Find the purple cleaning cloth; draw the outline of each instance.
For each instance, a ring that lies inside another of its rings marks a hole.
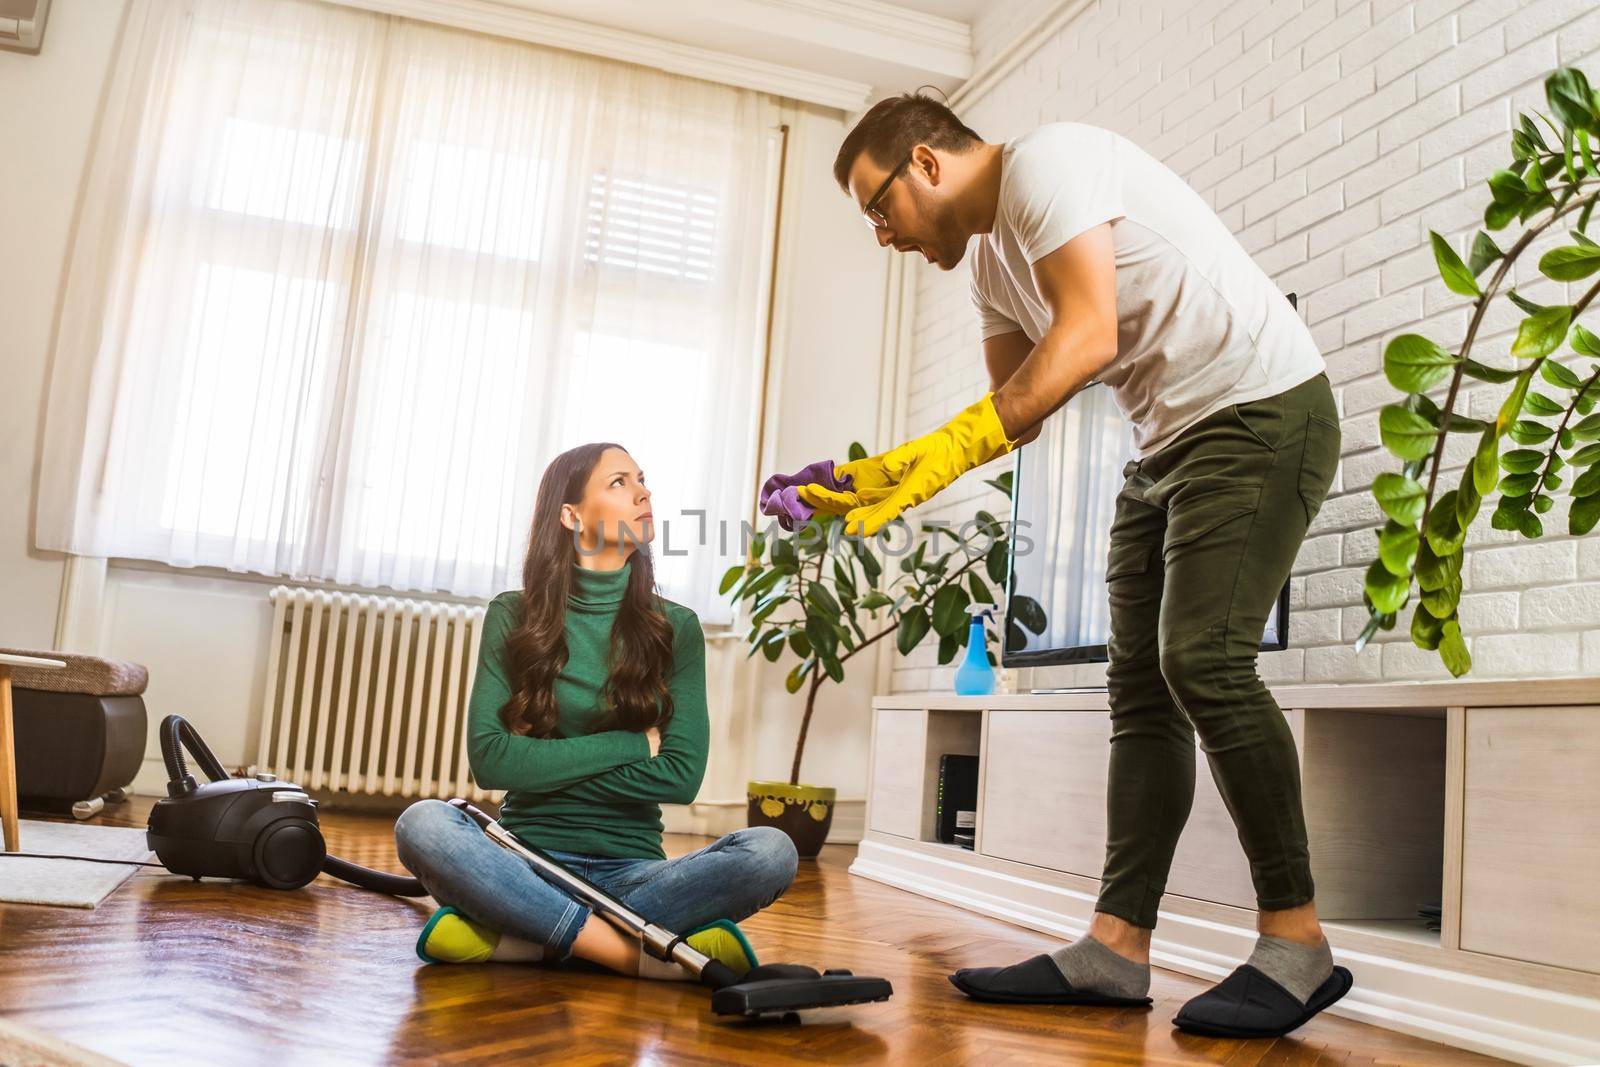
[[[853,489],[853,479],[850,475],[836,476],[832,459],[812,463],[794,474],[770,476],[762,485],[758,499],[760,512],[775,517],[784,530],[791,531],[811,520],[816,510],[798,496],[798,487],[809,484],[817,484],[834,491],[848,491]]]

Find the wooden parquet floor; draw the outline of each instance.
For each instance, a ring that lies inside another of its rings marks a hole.
[[[300,891],[283,893],[223,882],[196,883],[152,869],[143,869],[93,911],[0,904],[0,1014],[132,1064],[449,1064],[560,1063],[567,1067],[608,1064],[850,1064],[967,1065],[1095,1064],[1358,1065],[1395,1064],[1461,1065],[1499,1062],[1350,1021],[1322,1016],[1288,1039],[1236,1042],[1190,1037],[1171,1028],[1170,1017],[1204,982],[1157,970],[1151,1009],[1123,1010],[989,1006],[965,1001],[944,977],[956,967],[1011,962],[1053,946],[1047,937],[848,875],[851,848],[829,846],[783,899],[745,925],[762,958],[852,969],[891,978],[897,992],[890,1003],[812,1013],[801,1025],[728,1023],[710,1015],[706,996],[691,984],[644,982],[577,970],[510,965],[424,966],[412,951],[428,905],[359,891],[325,878]],[[387,817],[325,811],[330,851],[368,865],[399,871]],[[109,808],[104,821],[143,826],[150,800]],[[700,846],[700,838],[673,837],[667,847],[674,854]]]

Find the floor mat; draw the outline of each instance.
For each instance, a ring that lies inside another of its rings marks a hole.
[[[9,855],[0,857],[0,902],[40,904],[92,909],[140,868],[132,865],[98,863]],[[146,845],[144,829],[26,820],[20,822],[20,852],[146,861],[155,859]]]

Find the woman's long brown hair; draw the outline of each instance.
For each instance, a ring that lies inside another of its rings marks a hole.
[[[507,638],[505,650],[512,695],[499,714],[511,732],[538,738],[552,736],[559,716],[553,690],[555,679],[568,660],[564,623],[573,570],[579,559],[573,534],[559,521],[562,504],[579,504],[591,473],[606,449],[623,447],[608,441],[577,446],[556,457],[545,470],[538,490],[523,573],[521,617]],[[638,732],[667,723],[674,709],[666,682],[672,666],[673,629],[657,602],[652,558],[647,543],[640,543],[629,556],[627,586],[612,629],[606,682],[601,696],[612,715],[612,728]]]

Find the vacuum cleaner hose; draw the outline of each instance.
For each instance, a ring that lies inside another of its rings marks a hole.
[[[168,794],[175,796],[192,792],[195,787],[194,779],[189,774],[184,755],[184,749],[194,756],[200,767],[211,781],[222,781],[230,777],[219,760],[194,729],[181,716],[175,714],[164,717],[159,730],[159,737],[164,763],[169,777]]]
[[[428,890],[415,878],[373,870],[329,854],[324,858],[322,871],[357,887],[390,895],[406,897],[423,897],[428,895]]]

